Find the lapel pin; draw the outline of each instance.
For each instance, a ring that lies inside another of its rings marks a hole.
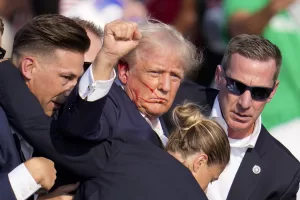
[[[259,174],[261,172],[261,168],[259,166],[255,165],[252,170],[254,174]]]

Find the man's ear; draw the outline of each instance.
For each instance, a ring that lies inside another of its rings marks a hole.
[[[207,155],[203,153],[199,153],[196,157],[193,162],[193,173],[197,173],[200,168],[207,165],[208,160],[208,156]]]
[[[119,61],[118,64],[118,77],[120,81],[123,85],[126,85],[128,80],[129,67],[127,63],[122,61]]]
[[[278,81],[280,80],[276,80],[274,88],[272,92],[267,100],[267,102],[270,102],[273,97],[275,94],[280,82]]]
[[[221,65],[218,65],[215,72],[215,83],[218,89],[220,89],[220,87],[222,79],[222,69]]]
[[[19,67],[19,68],[22,74],[25,79],[26,80],[30,80],[32,79],[32,75],[34,67],[34,63],[33,59],[29,58],[25,58],[20,62]]]

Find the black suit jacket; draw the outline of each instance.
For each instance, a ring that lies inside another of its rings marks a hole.
[[[115,83],[114,83],[106,96],[94,102],[88,102],[82,99],[77,93],[78,89],[76,87],[69,96],[63,112],[60,117],[60,128],[64,135],[66,135],[93,142],[100,142],[107,139],[117,137],[125,133],[141,139],[151,141],[160,147],[161,142],[158,136],[147,122],[141,115],[135,104],[133,102],[128,96],[122,88]],[[166,128],[163,134],[168,135]],[[164,124],[162,120],[162,128]]]
[[[254,149],[248,149],[244,157],[231,186],[227,199],[230,200],[242,200],[246,199],[253,200],[274,200],[283,199],[287,200],[296,199],[296,194],[299,188],[300,176],[300,166],[299,162],[283,145],[270,135],[266,129],[262,126],[261,131]],[[185,100],[196,103],[202,107],[205,115],[209,116],[215,99],[219,91],[213,89],[209,89],[188,81],[184,81],[180,87],[174,102],[173,107],[184,102]],[[171,110],[163,117],[169,129],[172,129],[172,123],[170,119]],[[260,166],[261,170],[260,174],[255,174],[252,169],[255,165]]]
[[[11,130],[6,116],[4,111],[0,106],[0,161],[0,193],[2,198],[8,200],[15,200],[16,198],[12,189],[8,178],[8,174],[15,168],[19,165],[21,164],[20,152],[16,145],[14,137]]]
[[[99,177],[95,179],[82,184],[76,195],[75,200],[132,200],[164,200],[168,199],[173,200],[181,200],[185,199],[194,200],[202,200],[207,199],[204,193],[188,169],[181,163],[165,151],[148,141],[132,138],[125,143],[120,140],[112,140],[107,142],[118,147],[114,151],[114,157],[108,163],[104,170],[106,173],[99,173]]]
[[[127,129],[123,132],[119,131],[114,137],[104,140],[93,142],[66,137],[59,134],[59,129],[56,122],[45,115],[37,99],[29,90],[19,72],[9,61],[0,63],[0,104],[5,110],[9,120],[14,127],[41,155],[51,159],[55,162],[56,167],[60,166],[67,172],[73,174],[76,179],[81,181],[97,179],[99,176],[107,172],[112,173],[116,169],[116,178],[119,172],[129,173],[126,178],[132,178],[131,173],[135,174],[129,167],[125,172],[121,169],[127,160],[133,165],[137,165],[141,162],[149,162],[145,156],[151,156],[153,152],[164,155],[153,155],[150,159],[153,164],[159,166],[162,161],[161,157],[167,154],[158,144],[158,138],[150,136],[156,134],[151,131],[146,132],[151,139],[145,139],[148,137],[135,137],[134,133],[140,134],[134,130],[132,134],[131,129]],[[188,170],[179,163],[170,158],[169,161],[164,161],[168,167],[162,168],[161,170],[148,167],[142,168],[146,171],[156,170],[156,176],[165,176],[164,180],[168,180],[170,167],[175,163],[175,172],[174,176],[185,177],[177,179],[186,193],[191,193],[191,196],[201,199],[203,193],[198,185]],[[89,102],[83,101],[75,96],[76,104],[68,104],[67,111],[74,108],[73,112],[82,112],[86,118],[89,118],[91,122],[95,123],[94,117],[99,114],[96,112],[103,108],[103,104],[98,102]],[[139,148],[143,148],[143,144],[137,147],[131,153],[118,157],[120,148],[121,150],[124,144],[131,144],[132,139],[142,142],[146,142],[152,145],[151,151],[145,150],[147,154],[140,155]],[[152,190],[155,191],[162,187],[166,187],[157,182],[157,184],[152,185]],[[141,185],[149,183],[140,176]],[[180,191],[173,191],[174,195],[183,193]],[[98,127],[93,124],[87,128],[89,132],[91,127]],[[122,164],[113,165],[114,161],[118,161]],[[99,124],[98,117],[95,124]],[[170,184],[176,184],[170,180]],[[110,181],[105,183],[109,186]],[[67,115],[72,113],[66,111]],[[83,121],[82,125],[86,125]],[[127,115],[133,117],[135,116]]]

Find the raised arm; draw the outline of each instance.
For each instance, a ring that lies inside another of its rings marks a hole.
[[[96,141],[102,140],[110,135],[110,130],[109,125],[113,127],[113,124],[109,124],[103,115],[103,110],[104,106],[111,109],[109,114],[112,115],[117,112],[113,106],[106,104],[106,96],[110,89],[113,83],[115,75],[114,68],[120,59],[130,51],[136,47],[139,42],[141,35],[137,28],[137,24],[130,22],[126,22],[118,20],[106,25],[104,31],[104,40],[103,45],[91,67],[84,74],[80,81],[78,89],[75,89],[70,96],[62,114],[60,117],[60,127],[64,135],[78,137],[85,140]]]

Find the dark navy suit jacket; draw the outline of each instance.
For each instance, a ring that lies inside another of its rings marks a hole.
[[[0,191],[1,199],[9,200],[13,200],[16,199],[16,198],[10,184],[8,177],[8,173],[10,172],[16,167],[21,164],[21,160],[19,152],[16,146],[14,138],[11,130],[6,116],[4,111],[1,106],[0,109]]]
[[[60,127],[64,135],[66,135],[96,142],[98,141],[102,141],[109,138],[119,137],[121,135],[131,135],[137,138],[144,140],[152,141],[154,144],[161,145],[160,139],[140,113],[136,106],[121,87],[114,82],[108,94],[102,98],[94,102],[87,102],[81,99],[77,93],[77,88],[74,89],[69,97],[66,105],[65,106],[65,110],[60,117]],[[169,135],[164,125],[163,120],[161,120],[162,127],[165,135]],[[94,112],[81,112],[84,110],[91,110]]]
[[[172,196],[176,196],[181,197],[183,193],[187,193],[190,199],[196,199],[206,200],[205,195],[187,168],[170,156],[161,147],[160,139],[141,115],[136,107],[120,87],[114,84],[110,92],[106,97],[94,102],[87,102],[78,97],[76,91],[72,93],[63,113],[61,118],[67,121],[64,123],[60,123],[64,130],[70,130],[66,133],[59,133],[52,120],[45,115],[37,99],[29,90],[19,72],[9,61],[0,63],[0,103],[3,107],[11,124],[35,149],[41,155],[53,160],[57,167],[60,166],[65,169],[65,173],[72,173],[77,180],[87,181],[88,180],[99,180],[99,175],[107,173],[112,174],[116,171],[114,175],[118,178],[118,174],[125,178],[124,174],[127,174],[128,181],[121,182],[124,187],[130,187],[129,182],[133,182],[131,174],[135,174],[134,168],[129,167],[132,165],[136,167],[141,166],[144,176],[137,170],[138,181],[143,188],[147,189],[147,184],[151,183],[151,191],[157,191],[161,188],[165,188],[169,186],[169,190],[172,190]],[[84,134],[91,137],[84,140],[82,139],[78,140],[76,137],[81,138],[80,134]],[[167,193],[160,198],[166,200],[169,193]],[[109,186],[110,180],[107,180],[104,187]],[[72,134],[76,136],[75,139],[67,136]],[[136,147],[131,141],[137,141]],[[145,148],[147,143],[152,148]],[[134,182],[131,189],[135,186],[138,182]],[[116,180],[113,175],[111,182]],[[82,188],[85,190],[90,191],[90,188]],[[179,190],[172,189],[173,185]],[[156,176],[158,181],[153,181]],[[10,90],[14,86],[14,91]],[[118,96],[114,100],[114,95]],[[72,126],[76,127],[75,131]],[[71,120],[67,120],[69,116]],[[132,149],[129,145],[133,145]],[[126,162],[130,164],[126,166]]]
[[[191,200],[207,200],[205,195],[189,170],[180,162],[161,148],[160,148],[148,141],[132,138],[125,142],[118,140],[109,140],[110,144],[117,147],[113,152],[114,156],[110,160],[104,170],[106,173],[99,173],[99,176],[92,180],[88,181],[81,185],[75,197],[75,200],[146,200],[182,200],[186,199]]]

